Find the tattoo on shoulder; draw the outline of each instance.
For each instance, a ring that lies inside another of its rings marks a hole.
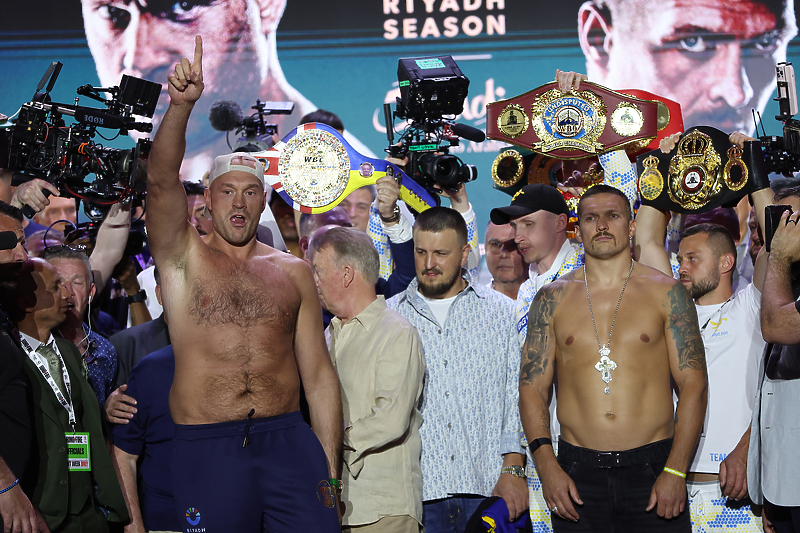
[[[678,354],[679,367],[680,371],[689,368],[701,371],[705,374],[707,372],[704,347],[698,325],[698,321],[694,304],[685,288],[679,283],[675,283],[668,293],[669,304],[668,313],[668,329],[671,333],[675,343]]]
[[[528,316],[528,327],[526,339],[522,354],[520,373],[520,383],[531,384],[536,377],[542,375],[551,362],[550,354],[554,352],[554,339],[551,334],[551,324],[555,310],[563,295],[563,287],[553,285],[539,291],[531,304]]]

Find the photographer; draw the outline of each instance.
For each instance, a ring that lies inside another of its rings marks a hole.
[[[749,495],[754,502],[764,504],[763,522],[766,533],[794,532],[800,529],[800,465],[797,461],[798,445],[795,428],[800,427],[800,335],[800,308],[796,302],[800,291],[797,267],[800,262],[800,229],[797,225],[800,214],[800,187],[793,187],[776,192],[775,204],[790,205],[793,211],[782,214],[772,239],[762,300],[761,323],[763,337],[768,343],[762,365],[761,382],[754,408],[747,466]]]

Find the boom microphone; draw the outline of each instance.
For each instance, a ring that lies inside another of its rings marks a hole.
[[[486,137],[485,133],[480,129],[467,125],[453,122],[449,124],[452,131],[458,136],[477,143],[483,142]]]
[[[240,105],[234,101],[224,100],[215,102],[211,105],[209,113],[209,121],[212,128],[218,131],[225,132],[233,130],[242,125],[244,118],[243,111]]]
[[[122,118],[114,115],[90,108],[77,108],[74,112],[74,116],[77,121],[84,123],[107,128],[116,129],[126,128],[127,122]]]

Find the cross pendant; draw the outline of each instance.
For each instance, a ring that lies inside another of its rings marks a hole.
[[[604,344],[599,351],[601,355],[600,361],[595,365],[595,369],[601,372],[601,379],[607,384],[612,380],[611,371],[617,368],[617,364],[607,356],[610,354],[610,349]],[[608,395],[610,391],[608,387],[606,387],[604,392]]]

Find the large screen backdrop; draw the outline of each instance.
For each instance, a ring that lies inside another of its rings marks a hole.
[[[557,69],[587,72],[593,81],[618,89],[638,87],[681,102],[686,127],[703,124],[753,133],[752,108],[762,112],[767,134],[781,134],[781,125],[776,120],[774,65],[778,60],[800,60],[793,2],[737,2],[737,11],[729,11],[725,2],[707,2],[699,7],[670,7],[669,1],[633,0],[540,2],[531,0],[290,0],[286,3],[270,0],[154,0],[50,0],[31,2],[8,2],[2,7],[4,24],[0,34],[0,112],[10,116],[33,95],[36,84],[52,59],[65,64],[52,96],[55,101],[72,103],[78,85],[117,85],[123,72],[162,83],[180,55],[192,55],[194,34],[201,33],[205,40],[206,91],[190,122],[188,159],[182,172],[185,178],[199,179],[213,156],[226,151],[224,135],[209,128],[208,107],[217,100],[234,100],[247,110],[256,100],[294,100],[297,110],[291,117],[278,117],[281,136],[295,126],[301,115],[318,107],[338,113],[359,148],[381,157],[387,144],[382,106],[397,97],[397,59],[403,57],[451,54],[470,81],[470,91],[459,121],[485,130],[485,103],[516,95],[553,80]],[[504,144],[488,140],[480,144],[466,141],[452,152],[478,168],[478,179],[467,187],[481,227],[488,221],[491,208],[509,203],[508,196],[492,188],[490,165]],[[129,137],[106,143],[122,147],[133,145]],[[163,93],[156,121],[169,100]],[[98,105],[84,97],[81,105]]]

